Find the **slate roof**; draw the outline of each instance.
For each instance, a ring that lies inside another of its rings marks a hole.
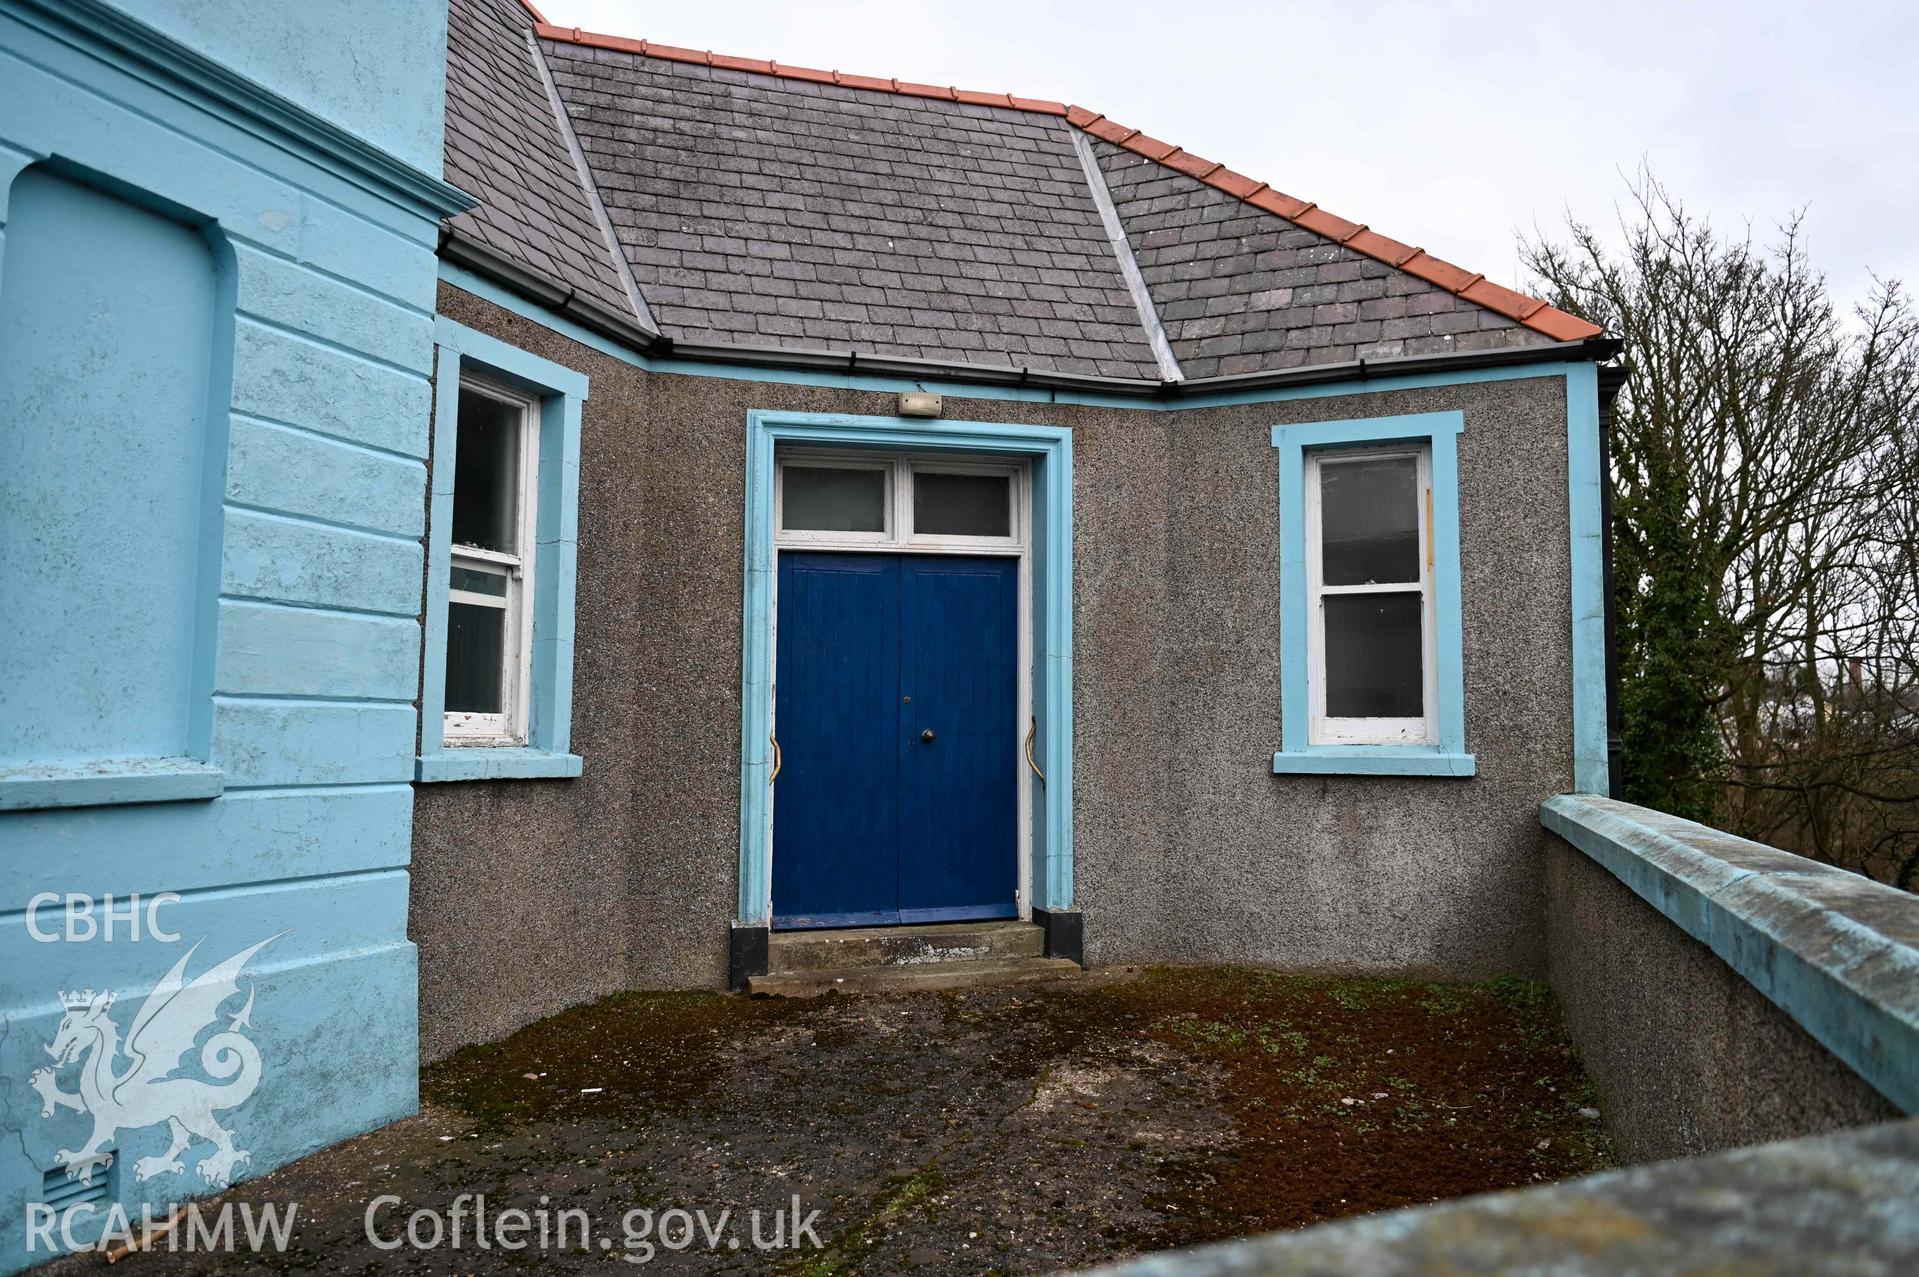
[[[686,340],[862,350],[911,358],[956,358],[1122,377],[1155,377],[1154,362],[1076,154],[1057,121],[1009,109],[929,101],[640,57],[628,53],[557,42],[546,46],[553,74],[641,288],[666,330]]]
[[[530,14],[515,0],[450,0],[447,64],[446,179],[481,200],[481,206],[450,220],[449,228],[562,288],[583,293],[601,306],[640,322],[610,246],[591,209],[591,192],[575,164],[537,63]]]
[[[1210,377],[1347,361],[1550,344],[1554,339],[1376,259],[1275,216],[1147,158],[1101,141],[1093,145],[1153,303],[1186,377]]]
[[[1150,383],[1378,359],[1551,345],[1602,335],[1596,326],[1078,106],[735,58],[532,22],[511,0],[452,0],[449,63],[448,177],[488,206],[455,220],[510,267],[631,313],[678,345],[838,352]],[[602,208],[639,297],[631,303],[599,219]],[[556,119],[547,79],[564,111]]]

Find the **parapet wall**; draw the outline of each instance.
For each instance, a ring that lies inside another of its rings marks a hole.
[[[1360,1272],[1383,1277],[1449,1272],[1552,1272],[1578,1277],[1623,1273],[1840,1273],[1916,1271],[1919,1255],[1911,1208],[1919,1189],[1919,1120],[1885,1122],[1919,1106],[1919,898],[1819,863],[1644,808],[1569,795],[1543,804],[1548,976],[1625,1159],[1652,1164],[1560,1184],[1388,1212],[1219,1245],[1152,1255],[1086,1277],[1283,1277]]]
[[[1630,1161],[1655,1160],[1837,1130],[1919,1110],[1919,898],[1835,868],[1648,809],[1597,798],[1565,796],[1543,805],[1549,977],[1623,1156]]]
[[[1911,1204],[1919,1190],[1919,1120],[1640,1167],[1542,1187],[1375,1214],[1208,1247],[1150,1255],[1085,1277],[1326,1277],[1331,1274],[1364,1274],[1368,1277],[1426,1277],[1438,1273],[1551,1273],[1559,1277],[1616,1277],[1620,1274],[1850,1274],[1912,1272],[1919,1263],[1919,1240],[1911,1226]]]

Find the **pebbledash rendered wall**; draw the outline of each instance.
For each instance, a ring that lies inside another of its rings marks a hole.
[[[1090,962],[1207,960],[1475,975],[1545,970],[1538,803],[1575,787],[1567,377],[1516,370],[1514,379],[1397,390],[1327,388],[1284,401],[1166,411],[1021,402],[947,392],[947,418],[1069,426],[1074,456],[1075,893]],[[420,948],[423,1051],[430,1058],[620,987],[722,987],[739,870],[742,581],[746,415],[750,409],[892,415],[893,394],[646,370],[448,283],[441,286],[441,313],[590,377],[582,443],[573,748],[585,761],[579,779],[423,785],[417,794],[411,934]],[[1478,760],[1473,778],[1274,776],[1281,712],[1277,424],[1460,409],[1460,512],[1467,745]],[[489,928],[516,936],[512,950],[475,939]]]
[[[270,6],[214,0],[0,0],[0,427],[8,460],[0,500],[0,973],[0,1272],[49,1258],[25,1233],[31,1204],[93,1202],[74,1236],[97,1235],[108,1207],[181,1202],[410,1112],[417,1106],[416,961],[405,931],[438,222],[471,202],[439,180],[445,31],[444,0]],[[172,1166],[165,1161],[172,1104],[132,1083],[105,1097],[76,1084],[147,1007],[222,965],[230,978],[147,1024],[146,1054],[229,1090],[213,1115],[228,1151],[197,1135]],[[46,1049],[73,1006],[81,1055],[58,1061]],[[114,1155],[82,1179],[65,1173],[83,1151]]]

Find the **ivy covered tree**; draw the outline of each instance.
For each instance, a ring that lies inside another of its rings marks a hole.
[[[1615,407],[1612,449],[1616,623],[1627,798],[1911,886],[1919,869],[1919,459],[1919,322],[1898,283],[1881,283],[1867,303],[1845,314],[1809,262],[1799,219],[1788,220],[1770,246],[1721,234],[1644,173],[1625,208],[1618,247],[1574,221],[1562,238],[1525,241],[1521,251],[1549,298],[1625,340],[1625,380]]]

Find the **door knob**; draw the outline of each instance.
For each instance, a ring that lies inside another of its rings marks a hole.
[[[935,739],[935,732],[931,729],[925,729],[920,735],[920,739],[925,743],[932,743]]]

